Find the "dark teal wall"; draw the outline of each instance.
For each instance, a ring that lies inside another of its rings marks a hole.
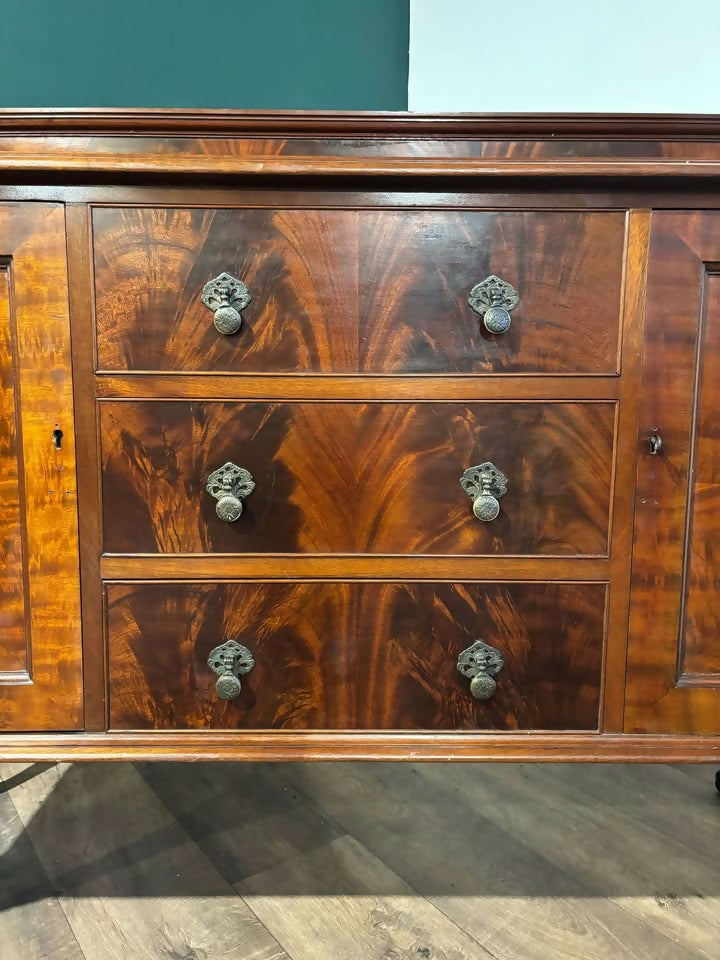
[[[212,0],[2,0],[0,7],[0,106],[99,106],[405,110],[407,106],[409,0]]]

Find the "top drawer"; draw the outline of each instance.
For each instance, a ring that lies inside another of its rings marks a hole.
[[[431,210],[302,210],[115,207],[95,207],[92,212],[97,334],[98,370],[173,371],[302,374],[463,374],[496,373],[611,374],[617,373],[625,222],[624,212],[494,212]],[[486,331],[483,318],[468,302],[473,287],[492,274],[513,285],[519,298],[508,329],[500,335]],[[251,300],[246,306],[236,302],[243,323],[238,332],[224,335],[213,326],[214,312],[200,300],[205,284],[224,272],[245,283]]]

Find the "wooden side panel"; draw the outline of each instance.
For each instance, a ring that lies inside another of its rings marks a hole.
[[[607,551],[616,404],[608,403],[269,403],[110,401],[101,403],[105,553],[277,553],[605,555]],[[257,484],[239,521],[229,524],[217,519],[214,500],[205,492],[206,476],[229,460],[251,471]],[[465,469],[491,459],[510,481],[499,518],[488,524],[476,519],[459,480]]]
[[[630,732],[689,733],[720,733],[720,666],[717,593],[720,569],[716,555],[717,504],[720,478],[717,421],[720,326],[720,217],[710,213],[662,213],[653,215],[649,261],[646,335],[641,404],[641,449],[645,451],[639,461],[628,665],[626,730]],[[664,441],[661,453],[651,457],[646,437],[658,432]]]
[[[82,726],[82,686],[77,517],[67,278],[63,208],[59,205],[29,204],[0,204],[0,253],[6,264],[4,287],[0,310],[10,314],[13,333],[11,369],[15,375],[14,422],[7,404],[7,391],[3,389],[2,437],[14,437],[18,477],[15,486],[18,507],[12,515],[21,512],[26,535],[22,564],[28,653],[21,670],[0,675],[0,730],[76,729]],[[17,586],[20,556],[16,548],[18,525],[17,518],[9,534],[16,541],[5,548],[13,560],[1,574]],[[8,607],[17,632],[19,616],[17,601]],[[53,430],[62,430],[61,449],[54,448]],[[21,666],[17,638],[14,667]]]
[[[161,583],[107,584],[111,729],[221,728],[328,729],[497,729],[597,729],[606,599],[605,584],[545,583],[237,583]],[[494,699],[480,702],[471,697],[468,681],[456,669],[458,654],[478,638],[501,650],[505,663]],[[250,647],[256,662],[236,700],[222,701],[215,695],[215,677],[206,662],[214,646],[233,637]]]
[[[497,373],[533,372],[615,374],[617,363],[625,219],[624,213],[564,212],[395,211],[138,208],[94,208],[93,221],[99,368],[106,370],[211,371],[348,374]],[[471,287],[493,272],[516,286],[521,299],[510,330],[502,336],[489,335],[467,302]],[[225,270],[246,282],[253,299],[243,313],[243,329],[231,337],[214,330],[211,313],[199,300],[204,283]]]
[[[0,565],[3,571],[0,581],[0,675],[28,674],[28,638],[25,598],[25,536],[21,507],[21,439],[18,435],[19,411],[14,322],[10,293],[9,261],[0,262]]]

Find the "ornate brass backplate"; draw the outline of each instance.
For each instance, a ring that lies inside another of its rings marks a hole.
[[[242,325],[242,317],[240,312],[248,306],[252,300],[247,287],[244,283],[227,272],[223,272],[205,284],[200,299],[204,305],[214,312],[214,324],[219,333],[226,335],[231,335],[239,331]]]
[[[217,695],[222,699],[228,700],[237,697],[241,691],[241,683],[239,677],[245,675],[251,671],[255,664],[254,658],[248,648],[234,640],[230,640],[213,649],[208,659],[208,665],[218,676],[216,687]]]
[[[509,283],[494,275],[490,275],[472,288],[468,300],[470,307],[483,318],[483,322],[487,331],[494,334],[505,333],[511,324],[510,311],[514,309],[519,302],[519,296],[515,288]]]
[[[459,672],[470,679],[470,691],[474,698],[482,700],[490,699],[496,691],[497,685],[494,677],[505,667],[503,658],[497,649],[481,641],[477,641],[469,647],[462,651],[458,658],[457,667]]]
[[[241,516],[243,509],[243,500],[252,493],[255,488],[254,478],[246,469],[239,467],[232,462],[226,462],[222,467],[212,472],[207,479],[206,486],[207,492],[217,500],[216,509],[217,517],[226,522],[234,522]]]
[[[465,492],[473,501],[473,511],[476,517],[483,521],[492,521],[499,515],[500,507],[499,500],[507,493],[508,479],[493,463],[488,461],[477,466],[471,467],[464,471],[460,479],[460,483]]]

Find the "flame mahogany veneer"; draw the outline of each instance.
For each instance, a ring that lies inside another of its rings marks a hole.
[[[720,490],[720,119],[712,117],[500,116],[75,110],[0,112],[0,542],[5,566],[0,581],[0,757],[119,759],[501,759],[709,761],[720,758],[720,559],[716,548]],[[490,333],[468,300],[473,287],[492,274],[513,286],[519,298],[506,333]],[[208,475],[230,460],[251,472],[255,483],[236,522],[224,522],[206,488]],[[201,298],[208,282],[225,271],[247,286],[240,331],[224,336]],[[459,481],[464,470],[488,460],[508,478],[496,519],[480,521]],[[457,669],[458,657],[478,640],[502,659],[474,685]],[[250,651],[233,680],[216,649],[231,639]]]

